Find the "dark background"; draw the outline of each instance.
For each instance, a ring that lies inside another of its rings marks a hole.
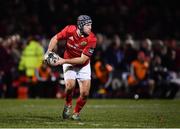
[[[145,37],[149,37],[155,39],[164,39],[173,38],[180,39],[180,24],[180,9],[177,0],[87,0],[89,1],[81,0],[2,0],[0,3],[0,37],[15,33],[19,33],[25,37],[31,34],[40,34],[49,37],[53,35],[58,31],[68,24],[76,24],[76,19],[78,15],[83,14],[87,14],[91,16],[93,20],[93,31],[97,33],[98,32],[111,36],[115,34],[119,34],[122,38],[128,33],[132,33],[135,39],[141,39]]]

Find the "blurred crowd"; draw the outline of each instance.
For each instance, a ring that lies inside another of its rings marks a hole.
[[[180,49],[179,44],[175,39],[167,40],[152,40],[148,38],[145,38],[141,40],[134,40],[132,35],[127,34],[125,40],[122,40],[119,35],[115,35],[110,39],[105,36],[106,35],[98,34],[97,33],[98,43],[95,55],[93,59],[94,63],[94,70],[96,77],[96,83],[100,86],[98,90],[100,94],[97,96],[102,97],[118,97],[134,97],[134,95],[145,98],[174,98],[178,91],[180,84]]]
[[[0,35],[2,36],[10,35],[15,33],[19,33],[24,37],[28,37],[29,34],[36,33],[40,35],[50,37],[56,33],[60,29],[64,27],[65,25],[74,23],[75,25],[77,16],[81,14],[87,14],[91,16],[93,21],[93,29],[96,33],[101,32],[107,35],[113,35],[117,33],[122,36],[124,36],[128,33],[132,33],[136,39],[141,39],[149,36],[154,39],[162,39],[172,37],[176,39],[180,39],[179,25],[180,21],[180,10],[177,0],[170,1],[158,0],[154,1],[140,0],[90,0],[87,1],[83,0],[33,0],[29,1],[23,0],[7,0],[5,1],[0,1],[0,5],[1,9],[0,14]]]
[[[97,47],[91,60],[92,72],[92,86],[90,96],[92,98],[131,98],[135,95],[144,98],[168,98],[170,99],[175,98],[180,86],[180,50],[179,43],[175,39],[167,40],[152,40],[148,38],[141,40],[134,40],[132,34],[127,34],[125,40],[122,40],[118,34],[117,34],[110,38],[100,33],[96,33],[97,41]],[[51,67],[44,63],[43,62],[43,56],[47,48],[50,39],[42,38],[38,36],[30,36],[26,39],[22,38],[19,34],[15,34],[7,37],[8,38],[0,38],[0,97],[5,98],[60,98],[64,97],[64,86],[63,75],[61,66],[55,67]],[[61,57],[63,53],[65,41],[60,41],[55,50]],[[79,95],[78,90],[74,90],[74,94]]]
[[[158,0],[154,1],[140,0],[91,0],[87,1],[83,0],[29,0],[8,0],[4,1],[0,1],[0,60],[0,98],[25,98],[48,97],[59,98],[64,97],[64,84],[62,70],[61,66],[57,67],[50,67],[43,63],[43,56],[49,42],[49,39],[68,24],[76,24],[76,19],[79,14],[87,14],[91,16],[93,21],[93,30],[97,37],[97,47],[92,58],[92,85],[90,97],[95,98],[128,98],[136,96],[146,98],[174,98],[178,93],[180,82],[180,41],[179,43],[180,36],[179,25],[180,9],[178,6],[178,1],[170,1]],[[55,50],[61,57],[64,50],[63,46],[65,42],[61,41]],[[78,94],[78,90],[74,90],[74,94]]]

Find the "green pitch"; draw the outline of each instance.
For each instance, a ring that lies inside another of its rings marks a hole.
[[[107,99],[89,100],[85,107],[82,111],[81,116],[81,121],[64,120],[60,117],[63,107],[63,100],[53,99],[45,99],[23,100],[10,100],[0,99],[0,128],[6,127],[7,128],[13,127],[18,128],[46,128],[44,127],[51,128],[62,128],[62,127],[66,128],[70,127],[79,128],[123,128],[138,127],[136,128],[145,127],[159,127],[163,128],[168,127],[170,128],[175,127],[180,128],[180,100],[137,100],[139,101],[134,100],[124,99],[125,100],[119,99]]]

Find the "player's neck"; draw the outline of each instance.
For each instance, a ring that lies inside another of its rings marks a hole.
[[[78,28],[76,31],[76,32],[79,37],[84,37],[84,34],[83,36]]]

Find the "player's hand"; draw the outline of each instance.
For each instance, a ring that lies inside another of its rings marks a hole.
[[[56,63],[53,64],[54,66],[61,65],[65,63],[65,59],[64,59],[60,57],[59,58],[56,62]]]
[[[51,66],[57,66],[58,65],[57,61],[61,58],[55,53],[50,51],[47,51],[44,56],[44,62]]]
[[[44,61],[46,62],[48,60],[50,52],[51,54],[52,52],[51,51],[47,51],[44,55]]]

